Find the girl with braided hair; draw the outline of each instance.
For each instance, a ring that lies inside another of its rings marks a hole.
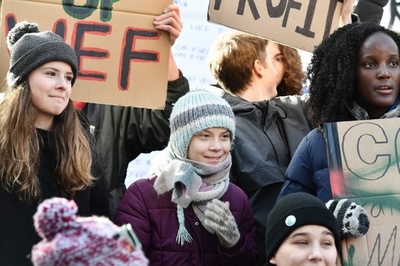
[[[400,117],[400,101],[399,97],[400,75],[399,59],[400,35],[373,22],[367,23],[350,24],[340,28],[318,46],[315,51],[308,69],[307,77],[310,82],[309,115],[310,122],[315,128],[303,139],[295,153],[285,173],[286,180],[279,197],[295,192],[304,191],[315,195],[325,202],[332,198],[325,143],[322,133],[321,123],[386,118]]]

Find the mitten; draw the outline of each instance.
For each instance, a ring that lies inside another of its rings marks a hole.
[[[214,230],[218,237],[221,244],[226,247],[231,247],[235,245],[239,240],[240,236],[235,219],[232,214],[229,208],[229,202],[223,202],[218,199],[214,199],[207,204],[205,212],[205,218],[204,222],[206,226]]]
[[[341,239],[353,237],[359,237],[364,235],[368,232],[369,228],[369,219],[364,208],[348,199],[333,199],[326,203],[327,208],[332,211],[337,221],[340,232]]]

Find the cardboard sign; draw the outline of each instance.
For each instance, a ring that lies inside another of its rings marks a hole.
[[[365,208],[370,220],[370,228],[367,234],[360,238],[343,241],[342,245],[344,260],[344,265],[383,265],[387,266],[400,265],[400,231],[400,184],[400,118],[333,123],[324,124],[324,133],[327,144],[328,159],[330,171],[330,177],[333,196],[337,198],[350,198]]]
[[[342,3],[337,0],[325,0],[321,1],[313,0],[209,0],[208,21],[220,24],[296,48],[301,49],[305,51],[312,52],[317,45],[334,31],[338,27]]]
[[[77,81],[72,90],[72,99],[80,101],[160,109],[164,108],[167,88],[168,65],[170,52],[169,37],[167,33],[156,30],[153,25],[154,17],[160,15],[163,11],[174,0],[163,0],[146,2],[129,0],[109,1],[98,0],[88,1],[58,0],[3,0],[1,14],[0,45],[0,77],[5,77],[9,64],[9,52],[5,43],[5,39],[8,32],[17,22],[25,20],[38,23],[41,31],[49,30],[58,34],[76,50],[79,65]]]

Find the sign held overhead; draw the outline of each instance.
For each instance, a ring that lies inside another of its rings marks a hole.
[[[170,53],[169,37],[167,33],[156,30],[153,25],[154,18],[162,13],[166,6],[172,4],[174,0],[162,0],[144,4],[140,1],[121,0],[117,1],[86,1],[82,6],[74,3],[78,1],[62,0],[3,0],[1,8],[0,59],[0,76],[5,77],[9,63],[9,52],[6,45],[5,39],[9,30],[18,22],[24,20],[38,23],[40,31],[53,31],[62,37],[67,43],[71,45],[77,54],[79,67],[77,81],[72,91],[71,99],[79,101],[159,109],[164,109],[168,79],[168,65]]]
[[[310,52],[325,38],[331,34],[338,27],[342,2],[337,0],[326,0],[322,1],[312,0],[210,0],[209,4],[208,17],[209,21],[223,25],[296,48]]]

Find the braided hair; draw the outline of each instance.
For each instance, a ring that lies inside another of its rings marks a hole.
[[[309,82],[310,97],[308,102],[309,108],[309,120],[314,127],[318,127],[321,123],[328,122],[335,122],[345,120],[347,110],[352,107],[356,89],[356,72],[358,51],[368,36],[378,32],[383,32],[392,38],[400,48],[400,36],[395,32],[385,28],[376,23],[366,22],[360,23],[349,24],[338,29],[322,42],[315,50],[307,70],[307,79]]]

